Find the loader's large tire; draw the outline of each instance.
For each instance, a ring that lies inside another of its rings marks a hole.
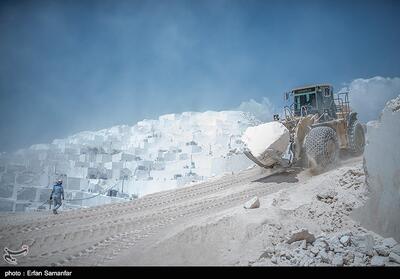
[[[337,136],[335,130],[329,127],[322,126],[324,127],[318,127],[312,128],[306,137],[304,144],[306,153],[308,160],[309,167],[316,170],[321,170],[325,169],[329,165],[336,161],[339,149]]]
[[[349,125],[348,132],[349,150],[354,156],[358,156],[362,154],[363,154],[365,145],[365,137],[364,128],[363,128],[361,123],[360,123],[356,120]]]

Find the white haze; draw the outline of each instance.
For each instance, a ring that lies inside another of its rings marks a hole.
[[[350,90],[349,97],[351,106],[354,111],[358,112],[359,118],[362,122],[366,122],[377,119],[379,115],[386,103],[386,102],[400,94],[400,77],[392,77],[394,78],[377,76],[369,79],[360,78],[354,80],[349,84],[340,90],[341,91]]]
[[[394,98],[400,94],[400,77],[383,77],[377,76],[370,78],[359,78],[352,81],[339,90],[339,92],[349,91],[349,98],[352,109],[358,113],[358,118],[365,123],[372,120],[376,120],[385,105],[387,101]],[[272,121],[272,115],[281,110],[277,105],[272,103],[267,97],[263,97],[262,101],[258,102],[253,99],[241,103],[236,109],[242,111],[251,113],[260,120],[266,122]]]
[[[262,121],[263,121],[267,122],[272,120],[273,115],[276,110],[276,106],[273,104],[271,102],[267,97],[263,97],[261,103],[259,103],[253,99],[251,99],[248,101],[242,102],[237,109],[237,110],[251,113],[257,118]]]

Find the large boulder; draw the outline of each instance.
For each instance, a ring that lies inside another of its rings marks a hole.
[[[14,189],[14,185],[10,184],[6,184],[4,185],[0,184],[0,197],[5,198],[11,198],[13,194]]]
[[[335,254],[335,255],[332,260],[332,265],[337,266],[343,266],[344,262],[343,257],[341,254]]]
[[[374,244],[374,240],[372,235],[366,234],[364,235],[360,235],[354,236],[351,238],[352,246],[354,246],[356,251],[358,252],[372,256],[373,254],[374,248],[373,250]]]
[[[397,241],[390,237],[391,238],[387,238],[383,240],[382,244],[387,247],[391,248],[395,246],[397,243]]]
[[[307,243],[312,243],[315,241],[315,237],[314,234],[308,233],[310,232],[306,229],[303,228],[298,230],[292,231],[292,233],[290,237],[287,241],[288,244],[290,244],[294,242],[302,240],[306,240]]]
[[[16,203],[12,200],[4,199],[0,199],[0,212],[7,211],[13,211],[14,203]]]
[[[388,262],[389,259],[387,257],[377,256],[373,256],[370,263],[372,267],[373,266],[385,266],[386,262]]]
[[[17,200],[27,200],[32,201],[36,200],[37,188],[33,187],[22,187],[18,189],[17,190]]]
[[[245,203],[244,206],[244,208],[248,209],[252,209],[257,208],[261,205],[260,204],[258,197],[255,197]]]
[[[400,244],[398,244],[394,246],[391,250],[391,252],[395,253],[400,256]]]
[[[339,239],[340,243],[344,246],[348,246],[349,245],[351,240],[349,235],[345,235],[343,236]]]
[[[400,264],[400,256],[398,254],[391,252],[389,255],[389,260],[396,263]]]
[[[366,175],[366,181],[370,192],[368,201],[364,206],[354,211],[353,216],[360,222],[363,227],[376,232],[385,237],[392,237],[400,242],[400,220],[399,216],[400,208],[400,150],[399,146],[400,130],[400,96],[388,102],[382,112],[379,121],[368,126],[366,138],[366,143],[364,155],[364,167]]]
[[[390,252],[389,248],[383,245],[378,245],[374,247],[374,248],[378,255],[386,257],[389,256]]]
[[[242,140],[245,144],[247,148],[256,159],[265,165],[269,166],[272,165],[278,161],[288,146],[290,137],[288,129],[280,122],[275,121],[266,123],[256,126],[247,128],[245,132],[242,137]]]

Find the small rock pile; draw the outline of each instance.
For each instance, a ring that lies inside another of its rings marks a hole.
[[[338,233],[343,230],[353,227],[353,222],[349,216],[354,209],[364,204],[364,203],[367,198],[368,191],[364,182],[365,178],[361,165],[357,167],[345,170],[340,174],[340,178],[334,181],[325,181],[328,187],[318,190],[310,203],[295,210],[292,214],[297,218],[309,220],[318,225],[324,234],[333,233]]]
[[[322,193],[316,195],[318,196],[316,196],[318,200],[324,202],[328,204],[332,204],[332,203],[337,201],[337,197],[338,193],[332,190]]]
[[[360,168],[356,169],[351,169],[345,172],[342,177],[338,180],[340,186],[346,188],[353,188],[357,190],[359,187],[363,185],[365,180],[364,171]]]
[[[287,265],[294,266],[372,266],[400,266],[400,245],[392,238],[388,238],[384,239],[375,237],[368,233],[364,234],[349,232],[327,236],[323,235],[316,237],[306,229],[302,229],[292,232],[288,239],[267,249],[260,257],[258,264],[265,265],[278,265],[283,266]]]

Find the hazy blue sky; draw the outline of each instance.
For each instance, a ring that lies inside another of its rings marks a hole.
[[[261,101],[264,96],[280,107],[283,92],[294,86],[318,82],[330,82],[337,88],[356,78],[369,78],[377,75],[389,77],[400,76],[399,48],[400,44],[400,1],[337,1],[283,1],[233,1],[200,1],[121,1],[0,1],[0,152],[68,136],[82,130],[95,130],[118,124],[132,124],[144,118],[156,118],[161,114],[175,112],[231,109],[250,99]]]

